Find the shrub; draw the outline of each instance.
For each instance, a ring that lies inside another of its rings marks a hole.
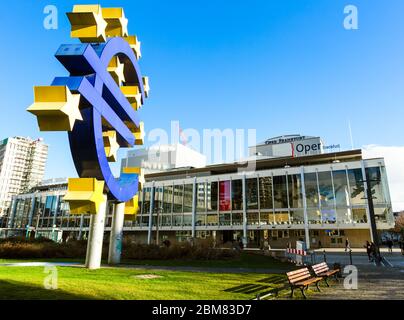
[[[154,260],[181,259],[185,260],[189,259],[202,260],[227,259],[236,257],[239,253],[237,251],[229,249],[217,249],[212,247],[212,243],[208,241],[198,241],[193,245],[187,242],[173,244],[169,247],[153,245],[126,243],[123,246],[122,257],[126,259],[143,260]]]
[[[123,242],[122,258],[126,259],[143,260],[161,260],[178,259],[187,260],[191,259],[200,260],[230,259],[238,256],[239,252],[232,249],[214,248],[213,241],[197,239],[193,245],[188,242],[173,243],[168,247],[164,246],[140,244],[127,241]],[[37,239],[12,238],[0,241],[0,258],[16,259],[43,258],[85,258],[87,245],[87,241],[70,241],[66,243],[56,243],[48,239],[43,238]],[[102,256],[105,260],[108,256],[108,241],[103,243],[103,254]]]
[[[59,244],[52,241],[43,241],[21,240],[14,239],[11,241],[1,241],[0,246],[0,258],[18,259],[31,258],[84,258],[86,253],[86,241],[70,241],[66,243]]]

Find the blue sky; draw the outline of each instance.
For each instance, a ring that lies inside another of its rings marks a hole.
[[[257,129],[257,141],[277,135],[296,133],[322,136],[328,144],[341,144],[344,150],[350,148],[348,124],[350,118],[355,147],[372,144],[387,146],[404,146],[401,131],[404,115],[404,2],[400,0],[383,1],[379,0],[329,0],[171,1],[132,1],[99,1],[103,7],[123,6],[129,21],[129,33],[137,35],[142,42],[141,72],[150,77],[151,95],[141,112],[147,130],[162,128],[170,131],[170,120],[179,120],[182,128],[194,128],[201,131],[205,128]],[[32,85],[49,85],[55,76],[62,76],[67,73],[53,56],[61,43],[74,43],[78,41],[69,37],[70,28],[65,12],[71,11],[73,4],[91,2],[36,0],[14,0],[7,3],[7,10],[0,10],[0,23],[2,38],[0,92],[1,98],[0,138],[17,135],[43,137],[50,146],[46,177],[76,176],[70,154],[66,133],[42,133],[38,131],[35,117],[24,110],[33,102]],[[343,29],[344,7],[349,4],[357,5],[359,12],[359,30],[347,30]],[[59,30],[47,30],[43,27],[44,7],[50,4],[56,5],[59,11]]]

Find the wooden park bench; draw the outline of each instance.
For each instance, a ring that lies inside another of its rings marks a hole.
[[[324,278],[320,277],[313,277],[310,273],[309,269],[306,267],[293,271],[289,272],[286,274],[288,279],[291,290],[291,297],[293,297],[293,293],[295,288],[300,288],[301,291],[304,298],[306,299],[305,290],[307,290],[309,286],[309,285],[314,284],[316,285],[318,291],[321,291],[318,285],[319,281],[320,281]]]
[[[328,287],[329,287],[329,285],[327,281],[327,279],[333,276],[334,276],[337,281],[338,281],[338,274],[340,271],[340,269],[339,268],[331,270],[330,269],[326,262],[323,262],[312,266],[312,269],[316,277],[319,277],[323,279]]]

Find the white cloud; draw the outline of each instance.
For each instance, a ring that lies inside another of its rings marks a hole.
[[[363,158],[370,158],[383,157],[385,160],[386,169],[388,178],[390,192],[394,211],[399,211],[404,210],[404,146],[390,146],[370,145],[366,145],[362,147],[363,151]]]

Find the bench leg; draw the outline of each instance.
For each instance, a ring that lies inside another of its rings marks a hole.
[[[290,297],[293,298],[294,288],[295,287],[291,286],[291,293]]]
[[[330,288],[330,286],[327,280],[327,277],[324,277],[324,280],[328,288],[329,286]]]
[[[315,283],[317,288],[320,293],[321,291],[319,285],[319,281],[318,281]]]
[[[306,298],[307,300],[307,296],[306,296],[304,291],[306,291],[304,289],[306,288],[304,287],[299,288],[301,289],[302,294],[305,300]]]

